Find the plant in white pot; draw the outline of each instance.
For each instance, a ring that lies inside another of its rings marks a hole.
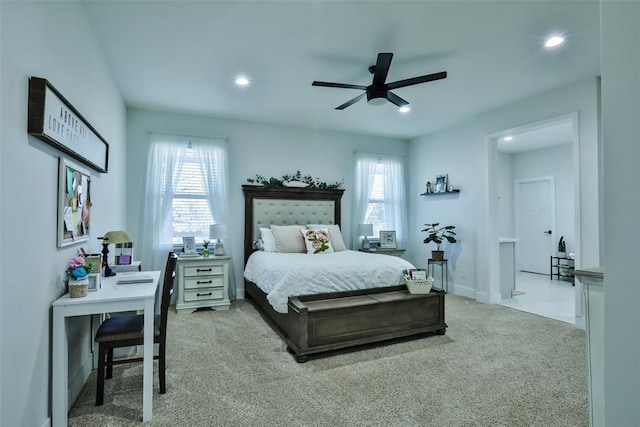
[[[441,245],[445,240],[452,244],[457,242],[455,237],[456,233],[454,232],[455,226],[451,225],[441,227],[439,223],[435,223],[431,224],[425,224],[426,228],[421,231],[428,233],[428,235],[423,242],[427,244],[432,242],[436,244],[436,250],[432,252],[432,260],[444,260],[444,252],[441,248]]]

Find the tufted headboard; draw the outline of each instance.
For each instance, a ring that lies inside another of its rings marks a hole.
[[[244,259],[245,265],[248,258],[254,250],[253,242],[260,238],[260,227],[268,228],[272,225],[321,224],[340,224],[341,212],[341,200],[344,189],[329,190],[283,187],[271,187],[265,188],[261,186],[242,185],[245,201]]]

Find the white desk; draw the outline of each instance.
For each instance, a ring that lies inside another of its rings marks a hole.
[[[152,417],[153,375],[153,334],[155,293],[159,283],[160,271],[146,271],[138,273],[127,273],[127,277],[135,274],[153,276],[153,282],[133,284],[117,285],[117,280],[122,274],[110,277],[102,277],[101,289],[94,292],[89,292],[86,297],[70,298],[68,292],[53,303],[52,370],[52,423],[54,427],[67,425],[68,405],[68,344],[66,328],[66,317],[116,312],[142,310],[144,314],[143,397],[143,416],[142,421],[150,421]]]

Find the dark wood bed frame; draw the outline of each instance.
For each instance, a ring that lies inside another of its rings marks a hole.
[[[404,285],[372,289],[288,297],[288,314],[277,313],[268,301],[265,293],[253,283],[245,280],[245,296],[251,299],[276,326],[287,346],[287,350],[292,353],[298,362],[306,362],[308,355],[432,332],[444,334],[446,329],[443,291],[432,290],[428,295],[411,295]],[[245,211],[244,254],[246,263],[250,255],[255,251],[253,243],[255,234],[253,230],[254,200],[259,199],[286,200],[328,200],[334,203],[334,223],[339,225],[341,216],[341,198],[344,190],[327,190],[281,187],[268,187],[244,185]]]

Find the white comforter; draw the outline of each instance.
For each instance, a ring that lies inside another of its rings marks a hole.
[[[350,250],[324,254],[313,255],[293,253],[254,252],[250,257],[244,270],[244,279],[254,283],[267,294],[267,299],[277,312],[287,313],[288,296],[316,294],[327,292],[374,288],[402,284],[402,270],[415,268],[412,264],[402,258],[379,254],[369,254]]]

